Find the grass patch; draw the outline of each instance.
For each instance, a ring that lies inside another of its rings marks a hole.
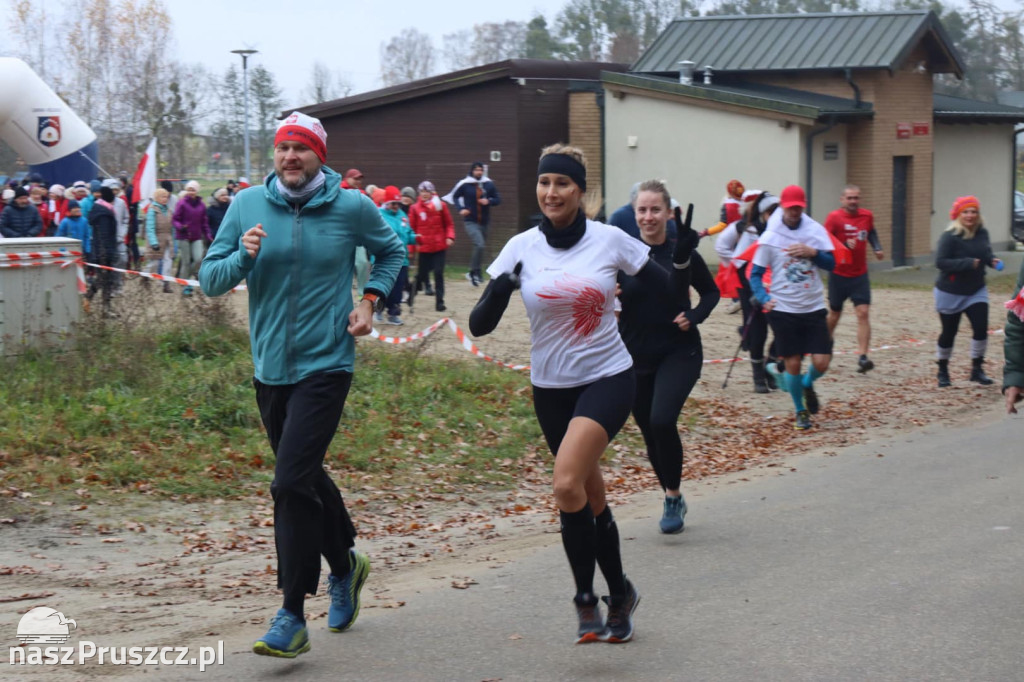
[[[127,491],[188,499],[240,497],[262,488],[272,479],[274,458],[261,426],[253,390],[248,337],[245,329],[206,310],[172,326],[91,321],[83,325],[74,347],[66,352],[32,352],[0,361],[0,401],[6,408],[0,428],[0,488],[9,496],[25,493],[61,498]],[[385,486],[417,483],[443,489],[469,483],[512,487],[515,469],[507,464],[542,441],[532,411],[527,375],[471,361],[446,361],[424,355],[412,348],[394,349],[363,341],[358,346],[357,371],[339,430],[326,459],[344,482]]]

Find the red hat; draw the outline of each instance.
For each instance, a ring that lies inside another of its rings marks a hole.
[[[346,180],[354,178],[359,178],[363,177],[363,173],[357,169],[353,168],[346,171],[343,176],[343,179]]]
[[[383,191],[384,192],[383,199],[383,203],[396,202],[400,202],[401,198],[401,191],[395,186],[386,186]]]
[[[737,199],[741,197],[745,189],[743,184],[738,180],[733,179],[727,185],[727,191],[730,196],[737,198]]]
[[[326,142],[327,134],[319,120],[299,112],[294,112],[283,120],[277,129],[274,140],[274,146],[283,141],[294,141],[305,145],[315,153],[322,163],[326,163]]]
[[[972,195],[958,197],[953,203],[950,213],[950,220],[956,220],[962,211],[970,207],[972,207],[980,211],[980,204],[978,198]]]
[[[797,185],[790,185],[783,189],[780,196],[780,205],[783,209],[798,206],[806,209],[807,204],[806,199],[806,195],[803,189]]]

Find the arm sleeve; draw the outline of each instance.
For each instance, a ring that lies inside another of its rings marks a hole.
[[[156,215],[157,209],[151,206],[146,214],[146,239],[149,245],[153,247],[159,247],[159,242],[156,233]]]
[[[0,213],[0,235],[6,237],[10,237],[14,236],[10,232],[9,224],[11,215],[10,210],[9,212],[6,207]]]
[[[470,333],[475,336],[483,336],[494,330],[500,321],[514,291],[509,273],[506,272],[490,280],[483,294],[471,312],[469,319],[469,325]]]
[[[751,269],[751,274],[749,280],[752,292],[759,303],[763,305],[767,304],[772,299],[764,287],[762,279],[766,269],[763,265],[753,265]]]
[[[202,291],[209,296],[217,296],[228,292],[240,283],[253,269],[256,262],[241,245],[240,240],[244,232],[242,224],[240,203],[236,200],[229,207],[216,238],[202,262],[199,273],[199,280]]]
[[[446,204],[442,204],[442,222],[445,232],[445,238],[455,240],[454,223]]]
[[[496,206],[501,204],[501,198],[495,184],[492,182],[489,183],[488,200],[490,206]]]
[[[815,256],[811,260],[816,266],[829,272],[833,271],[836,263],[834,253],[830,251],[819,250]]]
[[[700,297],[699,304],[686,313],[687,318],[695,325],[701,324],[710,314],[720,300],[721,293],[705,261],[696,254],[695,255],[691,271],[692,285]]]
[[[729,224],[729,228],[722,231],[715,241],[714,246],[716,252],[726,263],[731,258],[738,239],[738,233],[733,224]]]
[[[879,238],[877,232],[873,226],[868,230],[867,235],[868,241],[874,251],[882,251],[882,246]]]
[[[63,219],[60,223],[54,236],[61,237],[65,237],[69,235],[68,228],[68,223],[67,219]]]

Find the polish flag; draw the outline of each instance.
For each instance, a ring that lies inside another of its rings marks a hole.
[[[157,139],[153,138],[139,164],[132,181],[133,187],[132,203],[138,203],[141,210],[150,203],[152,195],[156,188],[157,167],[156,160]]]

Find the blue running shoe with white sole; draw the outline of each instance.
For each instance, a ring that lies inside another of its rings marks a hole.
[[[368,556],[351,548],[350,553],[350,561],[351,569],[345,577],[339,579],[332,575],[328,575],[328,590],[331,600],[328,615],[328,629],[333,632],[342,632],[348,629],[355,621],[359,614],[361,602],[360,594],[370,570],[370,564]]]
[[[254,654],[286,658],[293,658],[310,650],[310,645],[307,628],[304,621],[282,607],[272,619],[267,633],[253,644]]]

